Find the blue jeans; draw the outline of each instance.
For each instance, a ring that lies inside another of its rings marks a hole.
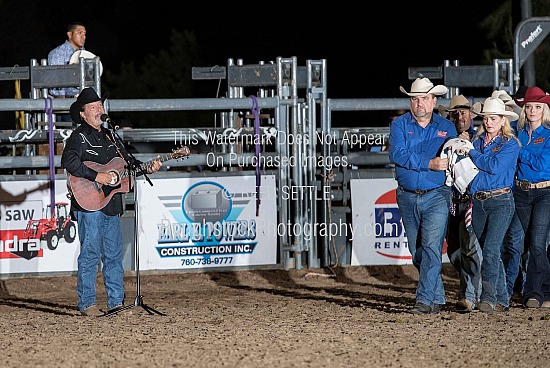
[[[507,230],[514,214],[514,198],[511,192],[496,197],[485,200],[479,200],[473,197],[472,224],[482,250],[482,261],[481,270],[482,288],[480,298],[480,302],[487,302],[494,306],[498,303],[508,308],[509,304],[509,297],[507,292],[506,279],[502,257],[503,241]]]
[[[524,230],[517,214],[514,210],[514,215],[505,235],[502,256],[506,277],[507,291],[510,298],[513,294],[515,284],[519,274],[522,256],[524,248],[523,244],[524,236]]]
[[[416,301],[432,307],[436,304],[445,305],[445,292],[441,276],[442,258],[442,251],[448,222],[451,193],[451,188],[445,185],[421,195],[408,192],[399,187],[396,191],[397,202],[408,241],[408,249],[412,256],[413,264],[419,271],[419,280],[416,292]]]
[[[470,201],[460,202],[454,200],[456,211],[456,215],[450,214],[446,238],[447,242],[447,254],[451,263],[454,267],[459,276],[460,286],[459,290],[457,294],[458,299],[466,299],[471,302],[473,306],[477,305],[480,296],[481,288],[481,251],[479,243],[472,228],[470,232],[466,227],[465,217]]]
[[[96,280],[100,259],[102,263],[103,280],[107,296],[107,308],[110,309],[123,304],[124,296],[123,278],[124,274],[122,259],[122,237],[120,217],[105,215],[102,211],[89,212],[73,211],[78,225],[79,238],[81,246],[78,258],[77,283],[78,309],[83,310],[96,304]]]
[[[516,210],[524,230],[527,242],[528,256],[523,294],[524,301],[533,298],[537,299],[539,303],[546,301],[550,301],[550,263],[548,253],[548,242],[550,234],[550,215],[548,211],[550,207],[550,187],[539,189],[533,189],[524,191],[516,187],[514,191],[514,196],[516,203]]]

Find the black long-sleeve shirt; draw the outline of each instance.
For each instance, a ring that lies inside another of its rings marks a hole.
[[[127,157],[124,147],[119,144],[118,151],[114,143],[114,137],[110,136],[110,132],[103,128],[99,131],[86,123],[83,123],[75,129],[67,140],[61,158],[61,164],[63,168],[67,170],[68,174],[94,182],[98,172],[105,171],[109,171],[107,168],[109,163],[116,157],[120,158],[119,150]],[[100,210],[108,215],[120,215],[123,213],[122,192],[114,194],[107,204]],[[86,211],[77,201],[74,194],[71,199],[71,210]],[[86,161],[96,163],[102,165],[107,165],[105,168],[97,165],[90,167],[85,164]],[[118,188],[107,186],[102,188],[107,191]]]

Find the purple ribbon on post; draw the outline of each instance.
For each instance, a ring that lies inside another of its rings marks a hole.
[[[256,176],[256,216],[259,216],[259,209],[261,201],[260,196],[261,177],[260,168],[260,142],[261,136],[260,129],[259,108],[258,104],[257,97],[251,94],[252,104],[252,112],[254,116],[254,132],[255,148],[256,166],[255,170]]]
[[[55,212],[55,164],[54,160],[55,146],[53,120],[53,98],[47,97],[45,100],[45,105],[44,112],[46,113],[48,122],[49,149],[49,169],[50,191],[50,213],[52,219]]]

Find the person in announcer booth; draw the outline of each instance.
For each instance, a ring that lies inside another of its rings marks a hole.
[[[400,86],[400,91],[410,96],[410,111],[396,118],[390,125],[389,146],[389,159],[395,166],[395,173],[398,186],[396,190],[397,205],[401,213],[403,224],[407,235],[408,245],[414,266],[419,270],[419,279],[416,291],[416,303],[410,312],[416,314],[437,314],[445,303],[445,296],[443,282],[441,277],[442,251],[449,215],[451,187],[445,185],[446,177],[445,171],[448,167],[448,159],[439,157],[440,151],[446,140],[457,137],[456,127],[451,121],[433,112],[437,105],[437,96],[447,93],[447,88],[442,85],[435,85],[427,78],[417,78],[412,84],[410,93]]]

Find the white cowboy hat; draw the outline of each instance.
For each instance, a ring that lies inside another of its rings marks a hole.
[[[79,64],[80,58],[94,59],[97,56],[92,53],[86,50],[76,50],[78,51],[74,52],[70,59],[69,64]],[[99,73],[101,77],[103,71],[103,67],[101,61],[99,63]]]
[[[400,85],[400,91],[410,96],[418,96],[427,94],[442,95],[447,93],[448,89],[443,85],[438,85],[434,86],[432,82],[427,78],[417,78],[412,84],[410,93],[408,92]]]
[[[514,100],[506,91],[502,90],[496,90],[492,93],[491,97],[499,98],[504,102],[506,106],[510,106],[517,115],[521,114],[521,112],[522,108],[518,106]]]
[[[488,97],[485,101],[481,110],[478,115],[484,116],[495,115],[506,116],[510,118],[510,120],[515,120],[519,119],[519,115],[514,112],[506,110],[504,102],[500,98],[494,97]]]

